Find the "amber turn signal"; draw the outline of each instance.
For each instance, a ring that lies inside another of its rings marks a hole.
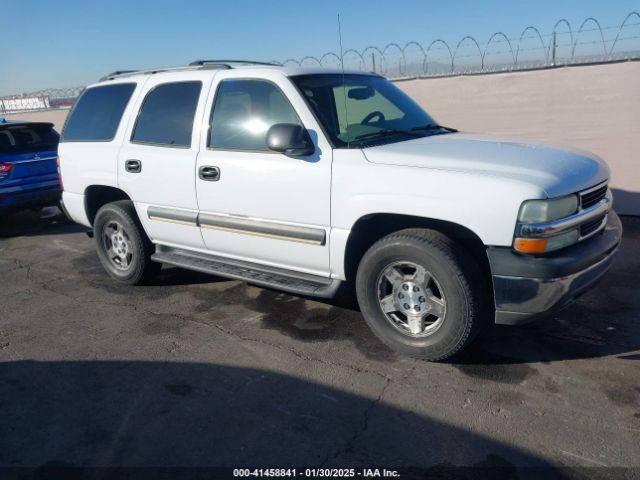
[[[516,238],[514,242],[514,249],[519,252],[524,253],[544,253],[547,248],[548,240],[546,239],[520,238]]]

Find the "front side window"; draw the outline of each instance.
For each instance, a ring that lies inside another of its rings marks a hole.
[[[61,141],[72,142],[107,142],[113,140],[121,120],[124,111],[136,87],[136,83],[120,83],[90,88],[84,91],[72,110],[63,130]]]
[[[301,124],[292,106],[279,88],[270,82],[258,80],[223,80],[219,86],[212,112],[208,147],[213,148],[267,151],[266,135],[270,127],[280,123],[288,123]]]
[[[131,139],[132,143],[140,143],[180,147],[190,147],[195,113],[200,95],[202,83],[198,81],[160,84],[149,92],[142,105]]]
[[[362,147],[383,142],[401,141],[425,135],[447,133],[446,129],[438,128],[433,119],[407,95],[387,80],[375,75],[343,74],[318,74],[291,77],[297,87],[331,139],[333,144],[338,148],[350,146]]]

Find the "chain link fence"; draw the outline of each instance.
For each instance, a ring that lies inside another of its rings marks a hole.
[[[342,52],[327,52],[321,55],[272,62],[283,65],[314,66],[334,68],[344,67],[351,70],[374,71],[394,80],[412,78],[539,69],[559,66],[632,60],[640,60],[640,13],[633,11],[628,14],[619,25],[603,27],[596,18],[590,17],[583,20],[577,28],[564,18],[557,21],[549,33],[543,33],[536,26],[528,26],[515,36],[509,36],[502,31],[494,32],[484,43],[469,34],[456,42],[448,42],[442,39],[435,39],[427,43],[409,41],[402,46],[394,42],[381,46],[369,46],[361,50],[349,49]],[[0,114],[70,107],[85,87],[74,87],[61,89],[49,89],[27,94],[0,97]]]

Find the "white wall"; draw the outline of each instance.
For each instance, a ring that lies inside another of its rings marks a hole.
[[[22,113],[10,113],[1,114],[0,117],[6,118],[8,120],[19,120],[32,121],[49,122],[53,123],[56,130],[60,132],[64,124],[67,115],[70,109],[53,109],[55,110],[38,111]]]
[[[614,205],[619,213],[640,215],[640,61],[615,64],[572,67],[525,72],[423,79],[398,82],[398,86],[419,102],[441,124],[468,131],[514,136],[569,145],[594,152],[607,161],[612,171],[611,185],[614,189]]]

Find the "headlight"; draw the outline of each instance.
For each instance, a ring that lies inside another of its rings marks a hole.
[[[543,200],[530,200],[523,203],[520,209],[518,221],[525,224],[542,223],[560,219],[571,215],[577,212],[578,208],[578,198],[575,194],[559,198]]]

